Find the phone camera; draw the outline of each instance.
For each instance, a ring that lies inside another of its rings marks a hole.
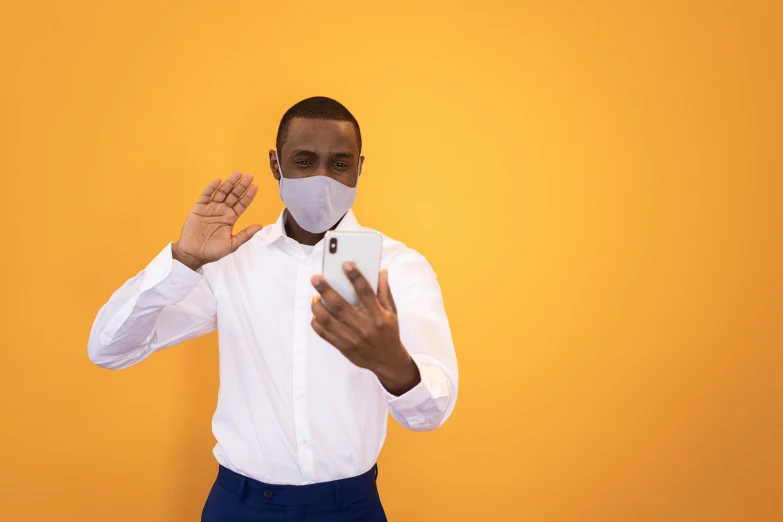
[[[331,238],[329,242],[329,252],[332,254],[336,253],[337,249],[337,238]]]

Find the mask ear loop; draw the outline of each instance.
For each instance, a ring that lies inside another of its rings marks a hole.
[[[278,172],[280,176],[279,183],[279,195],[282,200],[283,184],[283,174],[281,165],[279,157],[277,151],[275,151],[275,157],[277,161],[278,165]]]

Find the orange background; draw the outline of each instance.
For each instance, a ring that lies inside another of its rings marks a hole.
[[[425,253],[439,274],[461,366],[461,393],[453,418],[438,432],[418,435],[393,425],[379,465],[383,499],[392,521],[783,521],[783,129],[783,2],[458,2],[147,2],[4,2],[0,19],[0,169],[4,189],[2,237],[2,456],[0,519],[11,521],[196,521],[216,472],[210,423],[218,386],[216,336],[191,341],[122,372],[103,371],[88,362],[86,344],[93,318],[111,293],[173,239],[198,192],[213,178],[238,170],[259,174],[261,193],[239,225],[273,222],[281,208],[267,158],[281,113],[301,98],[327,94],[345,103],[361,122],[367,159],[355,211],[361,221]]]

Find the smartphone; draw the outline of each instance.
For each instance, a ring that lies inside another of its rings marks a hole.
[[[342,231],[337,230],[327,232],[324,239],[325,243],[322,272],[323,277],[330,286],[348,302],[358,307],[359,299],[352,284],[343,270],[343,264],[349,261],[354,262],[357,268],[370,284],[377,295],[382,248],[382,236],[379,232],[365,231]]]

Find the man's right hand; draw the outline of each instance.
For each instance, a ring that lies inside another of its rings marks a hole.
[[[232,236],[234,226],[239,217],[250,204],[257,193],[258,185],[252,185],[253,176],[249,174],[244,176],[240,173],[234,173],[221,183],[221,178],[214,179],[203,192],[197,202],[191,210],[183,226],[179,240],[172,245],[172,254],[174,259],[195,270],[206,264],[216,261],[235,251],[255,234],[262,229],[262,225],[251,225]]]

